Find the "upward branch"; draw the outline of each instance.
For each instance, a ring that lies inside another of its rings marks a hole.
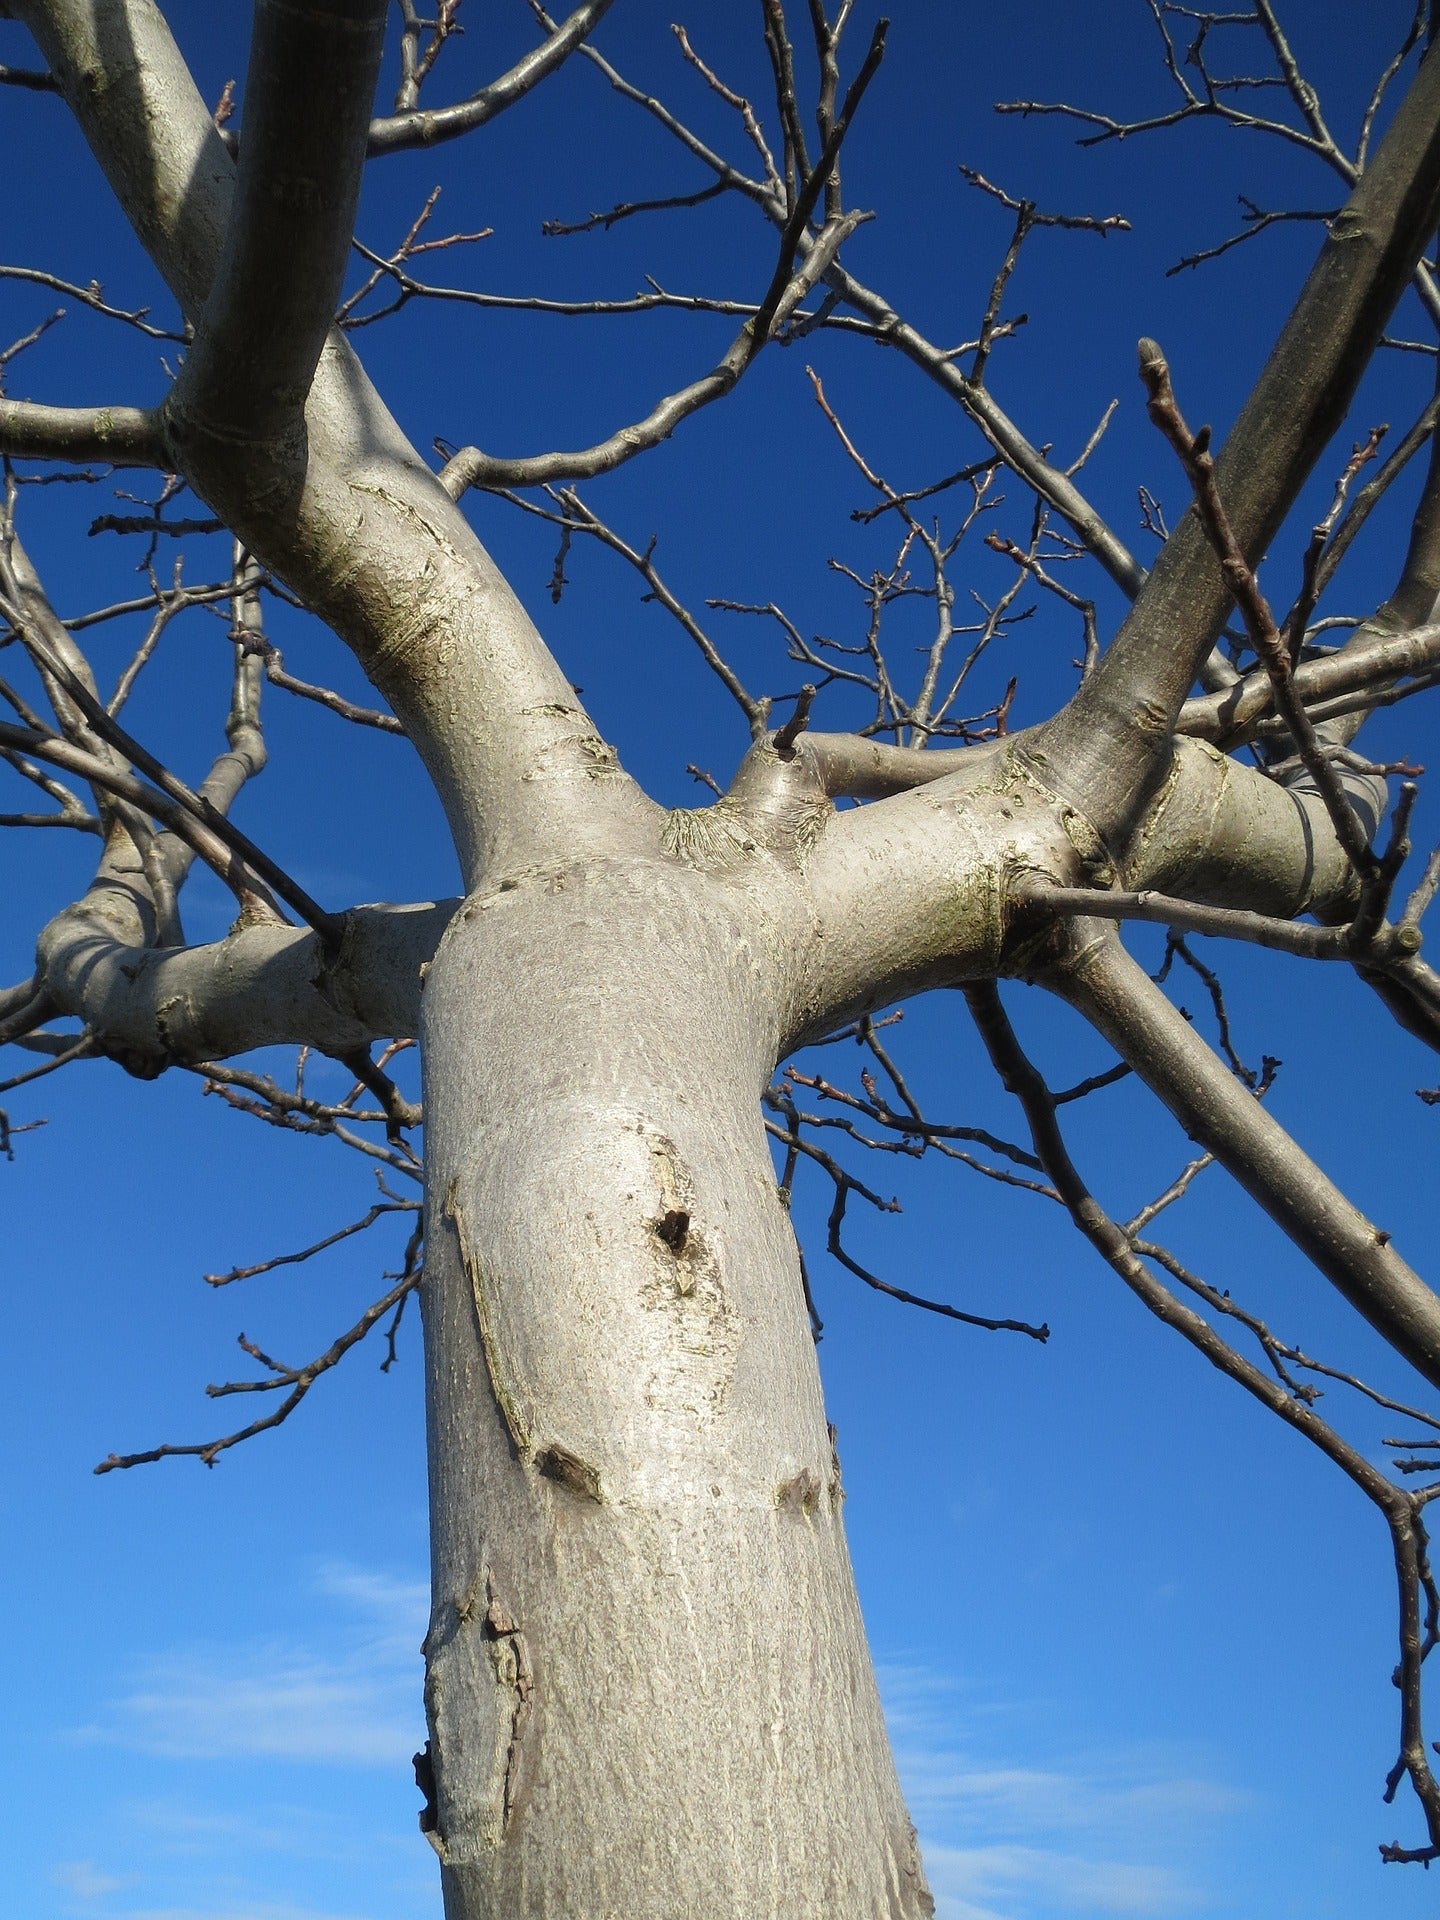
[[[246,442],[267,442],[298,429],[320,353],[331,327],[350,251],[371,108],[384,40],[387,0],[346,0],[343,6],[257,0],[244,108],[244,132],[236,189],[224,252],[189,354],[167,410],[177,442],[196,430]]]
[[[1274,536],[1327,442],[1342,421],[1382,330],[1440,216],[1440,59],[1428,55],[1377,154],[1333,224],[1321,253],[1217,463],[1216,478],[1242,555],[1253,566]],[[1087,800],[1087,810],[1103,835],[1123,835],[1165,763],[1169,731],[1225,620],[1231,595],[1198,517],[1192,511],[1171,536],[1114,643],[1064,713],[1047,730],[1052,757]]]
[[[257,173],[251,201],[235,192],[234,165],[154,0],[10,0],[31,29],[135,230],[192,318],[208,314],[207,338],[173,403],[173,436],[187,480],[246,547],[341,637],[394,709],[437,786],[468,875],[497,858],[536,859],[539,845],[571,844],[597,814],[635,807],[636,790],[618,776],[602,792],[591,778],[598,739],[570,684],[459,511],[395,423],[343,337],[328,327],[366,130],[380,0],[356,0],[345,18],[370,22],[363,33],[338,26],[311,1],[291,15],[274,0],[267,61],[251,70],[258,119],[242,140],[243,166]],[[286,242],[282,250],[291,320],[309,342],[284,356],[298,392],[288,397],[240,338],[243,313],[264,326],[264,234],[275,230],[276,192],[259,177],[268,160],[295,187],[317,168],[314,205],[295,224],[316,246],[315,285],[307,282],[305,258]],[[331,128],[282,124],[325,120],[297,79],[313,70],[311,35],[333,33],[347,77]],[[304,405],[303,436],[290,432],[275,458],[260,459],[257,422],[271,428]],[[289,75],[274,66],[289,48],[298,63]]]

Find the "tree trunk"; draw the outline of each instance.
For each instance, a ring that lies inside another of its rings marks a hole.
[[[794,1243],[759,1119],[759,1094],[776,1056],[775,963],[742,915],[743,891],[669,861],[636,859],[537,873],[473,896],[452,924],[425,982],[424,1012],[430,1227],[425,1283],[434,1605],[427,1645],[427,1701],[447,1920],[676,1920],[683,1916],[914,1920],[934,1912],[891,1761],[844,1542],[839,1466],[824,1412]]]

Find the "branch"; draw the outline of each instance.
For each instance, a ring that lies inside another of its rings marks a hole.
[[[603,800],[592,780],[534,779],[536,769],[586,771],[593,732],[580,712],[573,688],[473,531],[394,421],[342,335],[334,334],[319,360],[304,419],[304,461],[293,442],[279,449],[280,461],[238,458],[245,446],[196,434],[179,448],[190,484],[251,552],[347,644],[417,746],[445,809],[468,885],[497,856],[525,862],[558,856]],[[235,167],[154,0],[10,0],[32,31],[128,217],[190,316],[203,309],[229,222]],[[603,798],[616,809],[633,808],[634,788],[618,775]],[[318,118],[309,99],[297,107],[298,118]]]
[[[1380,963],[1389,953],[1357,946],[1350,927],[1326,927],[1290,921],[1246,910],[1203,905],[1150,890],[1114,892],[1038,884],[1020,889],[1019,900],[1046,913],[1159,923],[1210,937],[1234,939],[1308,959]],[[1417,952],[1420,938],[1416,929],[1395,939],[1396,929],[1383,929],[1376,948],[1390,935],[1395,953]]]
[[[1320,454],[1346,412],[1363,371],[1440,215],[1440,58],[1427,57],[1374,158],[1336,220],[1263,372],[1227,441],[1215,475],[1242,556],[1252,566],[1269,544]],[[1163,766],[1169,728],[1223,624],[1231,594],[1197,516],[1185,519],[1161,552],[1147,586],[1100,664],[1047,732],[1061,763],[1087,796],[1087,810],[1103,838],[1122,832]]]
[[[438,109],[417,109],[371,120],[366,151],[370,157],[443,143],[485,125],[518,101],[563,64],[605,15],[614,0],[585,0],[562,23],[553,28],[544,42],[494,81],[464,101]]]
[[[388,0],[348,0],[340,12],[318,0],[256,0],[239,171],[225,246],[190,352],[165,410],[179,447],[198,434],[254,445],[275,443],[296,433],[349,261],[370,113],[383,50]]]
[[[876,24],[867,54],[850,86],[817,163],[805,178],[782,230],[778,256],[769,287],[717,365],[706,376],[660,402],[647,417],[587,450],[505,461],[492,458],[470,446],[450,459],[439,478],[453,499],[473,485],[521,487],[594,477],[663,442],[686,417],[731,392],[748,367],[834,264],[845,241],[869,215],[857,212],[829,218],[817,236],[808,235],[809,222],[834,169],[854,115],[883,59],[888,20]]]
[[[130,310],[117,307],[105,300],[101,284],[96,280],[83,287],[45,270],[0,264],[0,279],[44,286],[80,303],[94,313],[129,325],[148,338],[171,341],[181,345],[188,344],[188,333],[154,326],[148,319],[150,309],[146,307]]]
[[[1313,1410],[1310,1390],[1296,1388],[1283,1367],[1284,1357],[1312,1365],[1292,1349],[1283,1349],[1252,1315],[1236,1315],[1257,1334],[1278,1371],[1274,1379],[1236,1352],[1202,1316],[1176,1298],[1146,1267],[1141,1251],[1160,1261],[1220,1312],[1235,1312],[1232,1302],[1117,1225],[1094,1199],[1072,1162],[1058,1125],[1055,1097],[1018,1043],[993,982],[967,989],[967,1001],[991,1060],[1008,1091],[1021,1102],[1039,1156],[1078,1228],[1152,1314],[1180,1334],[1208,1361],[1331,1459],[1384,1515],[1391,1534],[1398,1591],[1399,1663],[1394,1678],[1401,1695],[1400,1757],[1387,1780],[1386,1801],[1407,1773],[1423,1811],[1432,1845],[1413,1854],[1397,1847],[1381,1848],[1385,1859],[1428,1859],[1440,1852],[1440,1790],[1429,1766],[1422,1726],[1422,1666],[1434,1642],[1433,1599],[1421,1500],[1393,1484]],[[1421,1592],[1431,1603],[1430,1630],[1421,1635]]]
[[[898,1201],[887,1201],[846,1170],[831,1154],[802,1136],[801,1127],[810,1117],[798,1113],[787,1088],[772,1086],[765,1095],[765,1103],[785,1117],[786,1125],[766,1120],[766,1130],[787,1147],[788,1168],[779,1185],[787,1197],[793,1186],[795,1156],[801,1156],[819,1167],[834,1184],[835,1194],[827,1225],[827,1249],[835,1260],[872,1289],[900,1302],[985,1331],[1017,1331],[1043,1344],[1049,1340],[1049,1327],[1012,1319],[977,1315],[888,1284],[852,1257],[843,1245],[842,1235],[849,1199],[856,1194],[882,1212],[898,1212]],[[1034,1187],[1034,1182],[1012,1180],[1013,1184]],[[809,1301],[812,1317],[815,1306]]]
[[[46,71],[0,66],[0,84],[13,86],[30,91],[59,91],[53,75]]]
[[[1324,801],[1336,835],[1358,872],[1369,880],[1378,863],[1333,766],[1328,761],[1293,683],[1294,649],[1279,630],[1253,570],[1240,549],[1227,508],[1218,486],[1208,427],[1191,436],[1175,401],[1167,363],[1155,341],[1140,341],[1141,374],[1149,395],[1149,415],[1179,455],[1194,492],[1199,518],[1220,567],[1228,593],[1239,608],[1250,642],[1270,681],[1275,706],[1295,744],[1298,755]],[[1299,643],[1306,614],[1303,589],[1295,632],[1287,640]]]
[[[272,1373],[272,1379],[206,1387],[210,1397],[221,1397],[240,1392],[290,1387],[291,1391],[275,1411],[226,1436],[207,1443],[186,1445],[167,1444],[144,1452],[123,1456],[112,1454],[94,1468],[96,1474],[131,1468],[169,1457],[196,1457],[211,1467],[222,1452],[283,1423],[298,1406],[318,1378],[331,1369],[393,1308],[397,1307],[421,1283],[417,1263],[421,1229],[417,1226],[406,1249],[404,1268],[395,1285],[377,1301],[323,1353],[298,1369],[275,1362],[241,1333],[238,1344]]]
[[[588,449],[507,459],[490,456],[472,446],[461,449],[446,464],[438,478],[454,500],[470,488],[522,488],[595,477],[613,470],[665,441],[683,421],[709,404],[728,396],[774,334],[795,313],[851,234],[869,215],[852,212],[826,228],[816,240],[799,270],[793,268],[798,235],[785,237],[770,286],[712,371],[662,400],[643,419],[621,429]]]
[[[160,792],[154,795],[139,782],[106,767],[103,777],[93,770],[93,757],[81,756],[92,768],[85,776],[143,807],[176,832],[229,883],[237,881],[253,893],[264,892],[250,883],[258,876],[331,946],[337,944],[343,933],[343,921],[323,910],[287,873],[226,818],[215,801],[188,788],[124,729],[71,670],[32,634],[26,642],[48,672],[58,680],[96,734],[154,781]],[[0,727],[0,740],[79,772],[75,749],[34,735],[33,730]],[[248,878],[237,866],[236,857],[249,871]]]
[[[1217,1061],[1206,1044],[1108,929],[1077,921],[1069,954],[1040,975],[1041,982],[1082,1013],[1171,1111],[1190,1137],[1214,1156],[1378,1332],[1432,1383],[1440,1386],[1440,1300],[1392,1249],[1389,1234],[1370,1223],[1311,1161],[1257,1100]]]
[[[412,1037],[418,1032],[421,975],[459,903],[355,907],[346,912],[340,951],[328,959],[318,936],[304,929],[274,925],[238,926],[220,943],[186,948],[143,948],[115,936],[105,921],[89,913],[83,900],[52,920],[38,940],[40,971],[32,997],[0,1021],[0,1043],[62,1014],[80,1019],[105,1051],[139,1073],[153,1075],[170,1065],[212,1062],[269,1045],[308,1044],[337,1058],[392,1036]]]
[[[118,467],[145,467],[165,469],[169,464],[159,413],[128,407],[65,408],[0,399],[0,453],[19,459],[61,460],[75,463],[102,462]]]
[[[1440,623],[1425,625],[1405,634],[1364,638],[1327,657],[1302,663],[1293,673],[1294,691],[1309,707],[1345,694],[1381,690],[1403,677],[1424,673],[1440,664]],[[1182,704],[1175,731],[1192,738],[1212,741],[1228,750],[1253,738],[1258,725],[1274,712],[1274,690],[1269,674],[1263,670],[1250,674],[1222,692],[1195,697]]]
[[[1031,443],[986,389],[971,382],[949,358],[891,308],[883,296],[868,289],[837,264],[827,275],[828,284],[853,308],[871,322],[884,342],[895,347],[962,406],[984,437],[1011,469],[1063,518],[1123,592],[1133,599],[1143,587],[1147,573],[1067,474],[1052,464],[1043,452]]]
[[[273,1257],[249,1266],[235,1267],[223,1273],[206,1273],[203,1277],[207,1285],[217,1288],[273,1271],[282,1266],[302,1264],[329,1248],[369,1229],[381,1218],[397,1212],[417,1212],[421,1206],[418,1201],[401,1199],[391,1196],[374,1204],[363,1217],[324,1237],[319,1241],[297,1251]],[[382,1190],[389,1194],[380,1175]]]

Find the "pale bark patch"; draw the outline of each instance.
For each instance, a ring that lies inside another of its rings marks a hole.
[[[717,1235],[698,1222],[694,1178],[670,1137],[640,1118],[635,1126],[647,1146],[658,1195],[657,1210],[648,1218],[652,1279],[641,1289],[644,1306],[664,1315],[667,1337],[652,1345],[644,1399],[649,1407],[709,1419],[720,1413],[733,1377],[739,1339],[726,1292]]]

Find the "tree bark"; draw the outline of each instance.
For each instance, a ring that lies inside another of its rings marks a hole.
[[[434,1608],[426,1646],[428,1715],[447,1920],[677,1916],[923,1916],[934,1912],[894,1773],[847,1558],[838,1460],[825,1417],[794,1243],[757,1112],[776,1053],[774,965],[722,883],[665,859],[644,857],[539,873],[471,897],[448,929],[423,995],[429,1237],[425,1280]]]

